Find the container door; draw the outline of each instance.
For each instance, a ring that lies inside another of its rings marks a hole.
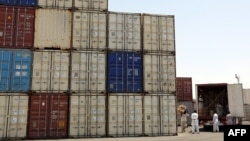
[[[50,101],[49,114],[49,118],[47,119],[48,123],[48,136],[53,138],[56,137],[56,138],[61,137],[67,137],[67,132],[68,114],[68,96],[63,96],[57,95],[53,96],[54,95],[50,96]]]
[[[10,97],[9,108],[8,127],[7,134],[7,138],[26,138],[27,125],[28,109],[28,96],[22,95],[11,95],[13,96],[8,96]]]
[[[3,47],[10,47],[14,46],[14,32],[15,24],[14,26],[15,20],[15,8],[13,7],[1,6],[0,9],[0,46]]]
[[[7,129],[7,124],[8,110],[9,100],[9,96],[0,96],[0,139],[4,138],[6,137]]]
[[[13,60],[12,62],[13,68],[12,66],[13,73],[12,71],[11,87],[11,91],[18,92],[28,92],[30,89],[30,81],[31,65],[32,61],[31,63],[32,58],[31,53],[29,50],[25,50],[24,49],[20,50],[17,50],[13,51],[13,57],[12,55]]]
[[[2,49],[0,49],[0,90],[1,92],[5,92],[9,90],[10,86],[10,82],[11,70],[11,64],[12,54],[10,50]]]
[[[229,84],[227,85],[228,93],[228,99],[229,109],[232,115],[238,117],[244,117],[244,113],[243,100],[243,91],[242,84]]]
[[[48,119],[50,119],[49,114],[48,116],[49,110],[49,96],[47,95],[32,95],[34,96],[30,96],[30,105],[29,118],[29,122],[28,137],[31,138],[47,138],[48,136]]]

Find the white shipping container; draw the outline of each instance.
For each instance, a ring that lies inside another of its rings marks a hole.
[[[77,12],[73,12],[73,29],[72,46],[73,48],[78,50],[87,49],[106,49],[107,45],[106,44],[106,13],[95,12],[91,12],[75,11]]]
[[[175,51],[175,31],[174,20],[174,16],[170,15],[157,15],[147,14],[143,14],[142,16],[143,22],[142,20],[143,26],[143,46],[145,51],[160,51],[158,52],[167,51]]]
[[[48,51],[42,50],[44,51],[34,51],[33,54],[33,58],[32,79],[32,83],[31,90],[34,91],[43,91],[47,92],[52,91],[57,91],[59,92],[68,90],[69,68],[69,52],[65,51],[58,51],[46,50]]]
[[[108,15],[109,22],[108,25],[109,29],[108,48],[112,50],[141,50],[141,15],[136,13],[120,13],[110,12]]]
[[[69,9],[67,8],[72,8],[72,0],[38,0],[37,3],[37,4],[39,7],[48,8],[65,8]]]
[[[243,103],[246,104],[250,105],[250,89],[243,89]]]
[[[160,113],[159,109],[160,107],[160,96],[150,95],[152,96],[144,96],[144,116],[145,125],[144,127],[146,136],[147,135],[159,135],[161,132]]]
[[[107,11],[108,9],[108,0],[74,0],[74,7],[80,10],[92,10],[103,11]]]
[[[99,51],[86,51],[84,52],[72,52],[72,59],[71,66],[72,64],[71,71],[71,76],[70,80],[71,84],[71,91],[92,91],[105,92],[106,72],[106,53]]]
[[[109,113],[108,118],[109,116],[108,127],[108,134],[111,136],[130,136],[141,135],[142,133],[142,96],[136,96],[132,93],[128,93],[127,95],[122,95],[121,93],[117,93],[116,96],[112,95],[113,96],[109,96]]]
[[[176,67],[175,56],[171,56],[163,54],[144,54],[144,60],[143,64],[144,70],[143,68],[144,80],[144,91],[152,93],[153,92],[164,92],[162,93],[169,92],[175,92],[176,88],[175,86],[176,84],[175,80],[176,78]]]
[[[12,95],[11,96],[7,96],[7,92],[6,95],[0,96],[0,139],[6,138],[11,139],[17,139],[26,138],[27,127],[28,107],[28,96],[24,95],[23,95],[20,93],[12,93]]]
[[[105,122],[106,122],[105,118],[106,102],[105,103],[106,96],[89,96],[77,95],[79,96],[73,95],[75,96],[70,96],[70,111],[69,136],[74,137],[100,137],[105,135],[106,134],[105,129],[106,125]]]
[[[161,96],[160,100],[161,106],[160,104],[161,118],[161,134],[170,135],[176,135],[177,133],[177,128],[176,105],[176,96],[167,95],[165,96]]]
[[[71,12],[67,10],[55,9],[43,9],[39,8],[41,9],[36,9],[35,27],[35,31],[34,36],[35,36],[34,41],[34,48],[38,48],[42,49],[47,48],[55,48],[66,49],[70,49],[71,35]]]
[[[227,85],[228,95],[228,103],[230,111],[231,114],[237,117],[244,117],[244,113],[243,100],[243,91],[242,84],[238,83],[240,84],[229,84]]]

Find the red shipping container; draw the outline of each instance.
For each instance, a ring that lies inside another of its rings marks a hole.
[[[192,101],[193,97],[192,99],[192,78],[188,77],[177,77],[176,80],[176,89],[177,101]]]
[[[47,138],[62,138],[67,137],[68,131],[68,96],[64,95],[56,94],[41,94],[37,95],[34,95],[30,96],[30,109],[28,117],[29,117],[28,128],[28,138],[34,139]]]
[[[34,29],[35,9],[32,7],[27,7],[7,6],[0,6],[0,47],[5,48],[31,48],[33,47],[34,37]]]

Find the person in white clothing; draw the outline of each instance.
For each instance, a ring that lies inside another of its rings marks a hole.
[[[215,111],[213,115],[213,132],[219,132],[219,121],[217,112]]]
[[[181,131],[184,132],[185,132],[185,128],[187,128],[187,118],[189,115],[186,111],[186,110],[182,113],[181,114]]]
[[[192,130],[192,134],[194,134],[196,130],[197,133],[199,133],[199,124],[198,115],[196,110],[193,110],[195,111],[191,114],[191,118],[192,122],[191,120]]]

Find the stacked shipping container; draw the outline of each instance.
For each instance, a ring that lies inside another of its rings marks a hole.
[[[51,1],[43,0],[24,0],[22,1],[0,1],[5,6],[0,6],[0,40],[1,52],[0,56],[1,70],[1,96],[7,101],[0,106],[5,112],[2,116],[0,124],[3,130],[0,138],[28,138],[32,139],[47,138],[64,138],[71,137],[78,138],[95,137],[118,136],[171,135],[177,135],[176,119],[175,66],[174,16],[116,12],[108,12],[108,0],[55,0]],[[10,102],[14,98],[23,112],[16,112],[15,116],[4,116],[14,112],[6,110],[13,106]],[[18,124],[15,128],[11,124]]]

